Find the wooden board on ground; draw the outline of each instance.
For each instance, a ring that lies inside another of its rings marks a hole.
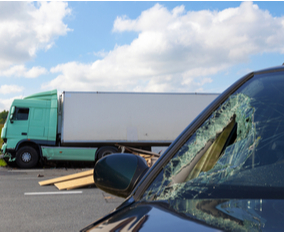
[[[51,179],[39,182],[39,185],[43,186],[45,185],[49,185],[66,181],[74,180],[75,179],[87,177],[91,176],[93,179],[93,170],[94,169],[78,173],[65,176]]]
[[[86,186],[94,184],[94,182],[93,175],[89,176],[83,177],[76,179],[74,179],[67,181],[57,183],[53,184],[60,190],[64,190],[65,189],[69,190]]]

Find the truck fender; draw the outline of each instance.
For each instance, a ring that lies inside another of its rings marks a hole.
[[[36,141],[25,139],[27,140],[23,140],[19,141],[20,142],[16,145],[15,152],[17,152],[21,147],[25,146],[29,146],[37,149],[40,160],[41,159],[43,158],[42,154],[41,147]]]

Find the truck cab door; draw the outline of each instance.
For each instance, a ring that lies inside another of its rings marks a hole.
[[[29,108],[19,107],[13,107],[15,108],[11,110],[10,121],[8,126],[7,135],[6,137],[9,139],[17,140],[19,141],[27,138],[28,129],[29,121]]]

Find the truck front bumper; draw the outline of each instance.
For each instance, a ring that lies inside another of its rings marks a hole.
[[[15,161],[16,157],[13,157],[12,153],[9,152],[9,150],[7,150],[7,143],[5,143],[2,145],[1,152],[2,153],[3,153],[1,156],[1,158],[5,159],[5,161],[11,162]]]
[[[14,162],[16,159],[16,157],[13,157],[11,153],[5,152],[7,153],[3,154],[3,159],[7,162]]]
[[[6,153],[7,145],[7,143],[4,143],[1,148],[1,151],[4,155]]]

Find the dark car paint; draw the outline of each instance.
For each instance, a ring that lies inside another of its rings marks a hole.
[[[81,231],[149,231],[150,228],[153,231],[173,231],[172,225],[177,223],[180,231],[184,231],[190,228],[203,231],[216,231],[216,228],[211,228],[197,220],[192,217],[188,217],[184,214],[175,212],[167,208],[167,204],[161,203],[146,204],[142,203],[134,203],[134,204],[122,210],[117,211],[117,213],[110,217],[106,218],[99,223],[94,223],[87,227]],[[157,223],[157,221],[163,221],[163,223]],[[170,218],[170,220],[166,219]]]
[[[284,71],[284,66],[274,68],[266,69],[250,73],[239,80],[225,91],[216,99],[184,130],[161,157],[139,182],[129,198],[110,214],[100,219],[82,230],[83,231],[92,231],[92,228],[100,228],[100,231],[119,231],[124,228],[127,231],[149,231],[150,227],[152,231],[157,231],[156,225],[159,224],[158,231],[175,231],[178,227],[178,231],[182,231],[181,227],[187,230],[216,231],[216,227],[223,230],[235,230],[217,225],[212,225],[212,228],[204,225],[210,225],[210,223],[204,219],[199,218],[192,214],[188,213],[187,214],[181,213],[170,207],[163,207],[159,206],[155,203],[144,203],[138,202],[145,190],[164,166],[173,156],[184,142],[189,138],[220,104],[231,94],[247,81],[255,75],[272,72]],[[283,218],[284,212],[284,200],[270,200],[254,199],[252,200],[261,202],[261,208],[259,208],[256,215],[251,215],[252,220],[257,224],[255,230],[258,231],[281,231],[284,227],[284,222]],[[234,216],[230,215],[231,209],[228,207],[226,212],[222,212],[219,214],[215,214],[210,211],[205,212],[210,216],[216,219],[224,219],[238,222],[239,218]],[[239,199],[238,202],[246,202],[246,207],[241,208],[245,213],[249,208],[251,199]],[[120,228],[115,224],[118,220],[123,222]],[[213,201],[217,199],[203,199],[199,201]],[[230,199],[220,199],[220,202],[227,201]],[[172,216],[167,220],[168,215]],[[223,215],[228,214],[227,217]]]
[[[137,202],[128,207],[118,211],[110,217],[106,218],[99,223],[94,223],[87,227],[82,231],[158,231],[172,231],[176,230],[181,231],[232,231],[282,231],[284,224],[283,216],[284,212],[284,204],[283,200],[240,199],[204,199],[200,200],[188,200],[182,203],[180,208],[177,206],[171,206],[167,203],[162,202],[150,203]],[[190,205],[190,210],[183,205]]]

